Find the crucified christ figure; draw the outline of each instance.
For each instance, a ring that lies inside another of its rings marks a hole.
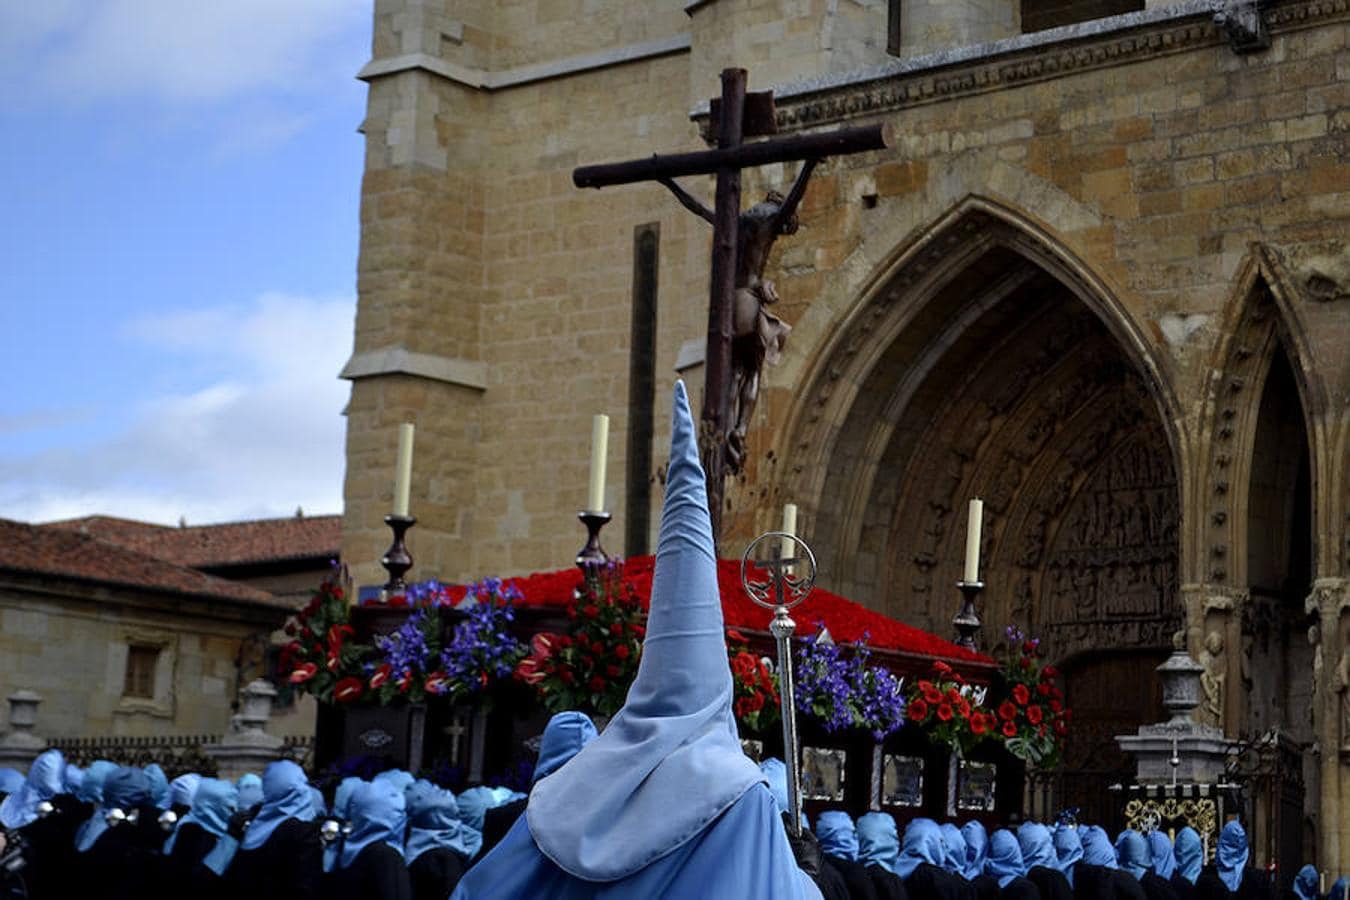
[[[773,190],[768,191],[763,201],[740,213],[737,232],[737,263],[733,312],[732,368],[731,373],[732,423],[727,434],[727,462],[732,473],[742,471],[746,450],[746,435],[757,398],[763,364],[777,365],[791,327],[767,309],[780,300],[773,282],[762,277],[777,236],[795,234],[800,224],[795,212],[803,197],[807,183],[818,160],[807,159],[787,196]],[[670,178],[661,178],[660,182],[672,192],[682,205],[711,224],[715,222],[714,213]]]

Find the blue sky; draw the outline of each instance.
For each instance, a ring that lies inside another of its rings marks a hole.
[[[180,0],[17,0],[0,6],[0,206],[0,331],[7,363],[0,398],[0,517],[37,521],[100,513],[167,523],[200,523],[250,517],[340,511],[346,386],[335,376],[350,352],[355,290],[364,85],[353,78],[369,56],[371,4],[357,0],[232,0],[202,4]]]

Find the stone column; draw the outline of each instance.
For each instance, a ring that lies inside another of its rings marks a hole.
[[[47,742],[33,732],[37,716],[37,709],[42,701],[41,696],[29,690],[19,690],[7,698],[10,705],[9,730],[0,736],[0,765],[26,772],[30,763],[47,748]]]
[[[1342,798],[1346,795],[1345,760],[1350,759],[1350,578],[1317,578],[1306,603],[1306,611],[1318,621],[1314,651],[1313,698],[1314,728],[1320,752],[1320,769],[1318,859],[1321,869],[1331,872],[1339,871],[1346,854],[1342,845],[1342,833],[1350,824],[1341,813]]]
[[[217,762],[219,778],[233,780],[249,772],[260,773],[267,764],[283,756],[284,740],[265,731],[277,692],[266,680],[256,679],[242,690],[241,711],[232,718],[229,731],[217,745],[205,748],[205,752]]]

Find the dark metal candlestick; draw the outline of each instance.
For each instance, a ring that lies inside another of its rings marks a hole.
[[[975,636],[982,624],[975,607],[975,599],[985,586],[982,581],[969,582],[963,580],[956,583],[964,597],[962,607],[952,621],[958,635],[956,645],[973,650],[977,650]]]
[[[416,523],[416,518],[408,515],[401,516],[391,514],[383,518],[393,533],[393,541],[380,561],[389,574],[389,579],[382,589],[382,600],[407,590],[403,576],[412,567],[413,559],[407,549],[405,542],[406,532]]]
[[[608,562],[609,558],[600,544],[600,531],[612,518],[610,513],[602,511],[582,511],[577,514],[579,519],[585,526],[588,533],[587,541],[576,557],[576,565],[582,570],[589,587],[597,588],[599,567]]]

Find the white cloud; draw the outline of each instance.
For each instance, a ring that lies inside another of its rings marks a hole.
[[[314,514],[341,511],[345,430],[340,412],[348,396],[348,385],[335,377],[350,352],[355,301],[351,298],[320,299],[270,293],[245,306],[182,312],[142,319],[128,327],[128,336],[143,347],[174,355],[189,356],[230,374],[194,390],[154,397],[127,411],[127,427],[106,441],[80,450],[65,449],[0,460],[0,515],[32,522],[102,513],[171,524],[181,515],[194,523],[290,514],[299,506]]]
[[[86,102],[117,98],[151,98],[173,103],[229,100],[258,90],[300,94],[331,86],[335,77],[350,78],[363,61],[360,57],[369,41],[370,5],[349,0],[212,0],[208,2],[169,0],[17,0],[0,5],[0,35],[11,75],[30,74],[49,99]]]

